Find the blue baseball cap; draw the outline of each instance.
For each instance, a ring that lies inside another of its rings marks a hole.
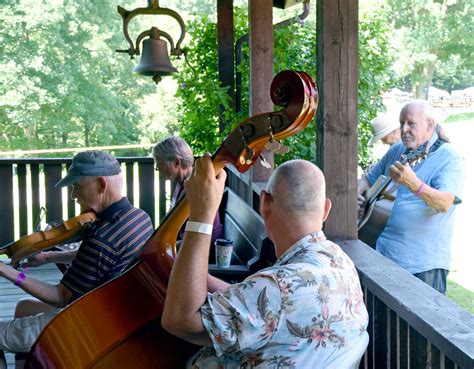
[[[110,176],[119,174],[121,171],[121,166],[117,159],[112,155],[102,151],[86,151],[77,154],[72,160],[72,163],[68,170],[67,175],[55,184],[55,187],[62,187],[72,185],[84,177],[89,176]]]

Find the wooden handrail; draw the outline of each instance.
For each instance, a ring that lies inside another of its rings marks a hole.
[[[474,316],[411,274],[358,239],[338,242],[342,248],[352,259],[358,271],[364,289],[370,294],[373,301],[368,301],[367,305],[372,307],[372,321],[376,310],[383,310],[380,315],[375,314],[376,322],[372,325],[377,328],[373,333],[369,348],[377,359],[373,368],[389,367],[385,361],[389,359],[387,347],[390,347],[392,339],[399,339],[399,345],[407,344],[408,336],[415,341],[421,342],[421,346],[415,343],[408,346],[407,361],[411,362],[410,368],[418,368],[417,361],[425,362],[446,361],[446,367],[454,363],[459,368],[474,368]],[[407,336],[400,335],[396,338],[396,332],[390,332],[387,322],[391,315],[406,323],[413,332],[407,332]],[[373,340],[374,334],[380,336],[381,340]],[[377,345],[383,342],[384,346],[382,351]],[[441,359],[438,351],[446,357]],[[375,306],[383,304],[382,308]]]

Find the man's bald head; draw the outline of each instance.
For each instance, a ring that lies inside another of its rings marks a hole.
[[[324,206],[326,198],[326,189],[324,176],[320,169],[314,164],[305,160],[292,160],[284,163],[276,168],[268,182],[266,191],[272,195],[274,201],[285,211],[292,213],[314,213],[315,211],[322,214],[324,210]]]

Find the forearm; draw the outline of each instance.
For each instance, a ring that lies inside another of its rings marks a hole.
[[[455,198],[454,194],[445,191],[441,191],[434,188],[423,182],[418,178],[416,174],[408,164],[403,164],[396,162],[391,166],[390,173],[391,176],[394,181],[404,186],[417,196],[421,198],[426,204],[427,206],[436,211],[441,212],[447,212],[453,203]]]
[[[78,250],[69,250],[67,251],[57,251],[41,252],[35,255],[29,257],[21,264],[25,267],[37,267],[49,263],[57,263],[70,264],[74,258]],[[20,260],[12,256],[12,265],[17,266]]]
[[[162,319],[163,326],[173,334],[190,342],[201,345],[208,345],[210,341],[202,323],[200,309],[207,298],[208,264],[210,236],[201,233],[191,232],[185,232],[183,243],[174,263],[168,286],[167,293]]]
[[[60,285],[53,285],[39,280],[26,275],[26,277],[19,285],[25,292],[38,299],[50,305],[58,307],[66,306],[70,300],[71,296],[70,292],[65,288]],[[20,272],[12,268],[2,268],[0,275],[13,283],[14,283],[18,280]]]
[[[45,263],[57,263],[70,264],[75,257],[77,253],[77,250],[69,250],[67,251],[54,251],[46,252],[42,253],[44,258]]]
[[[455,196],[451,193],[438,190],[432,187],[418,179],[418,182],[415,181],[407,186],[408,188],[425,202],[428,207],[439,212],[447,212],[452,205],[454,201]]]
[[[193,227],[190,222],[204,223],[208,226],[194,224],[193,230],[186,231],[181,248],[174,263],[170,277],[161,321],[163,328],[171,333],[192,343],[205,346],[211,344],[211,340],[202,322],[201,307],[205,303],[207,295],[208,269],[208,262],[213,220],[221,200],[226,178],[225,171],[221,170],[216,174],[210,155],[206,154],[201,158],[197,160],[192,174],[185,183],[185,187],[189,209],[189,218],[187,226]]]

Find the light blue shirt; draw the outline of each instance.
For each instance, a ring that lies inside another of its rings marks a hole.
[[[447,212],[439,212],[428,207],[426,203],[405,187],[400,186],[390,215],[386,226],[376,243],[376,250],[413,274],[439,268],[449,270],[451,263],[451,246],[453,234],[456,206],[451,206]],[[453,194],[457,197],[455,204],[461,202],[461,198],[464,179],[464,160],[454,149],[450,143],[444,143],[435,152],[430,152],[425,160],[414,167],[417,177],[432,188]],[[371,170],[366,176],[371,186],[381,174],[388,176],[389,168],[405,152],[405,148],[401,142],[392,146],[386,154]],[[430,141],[430,147],[436,140],[438,136],[435,132]]]
[[[244,282],[232,285],[223,293],[210,294],[201,309],[203,323],[212,341],[212,347],[204,348],[188,362],[188,369],[291,368],[334,369],[356,368],[368,344],[367,324],[368,317],[357,273],[351,260],[337,245],[325,239],[323,232],[308,234],[284,253],[274,266],[263,270],[247,278]]]

